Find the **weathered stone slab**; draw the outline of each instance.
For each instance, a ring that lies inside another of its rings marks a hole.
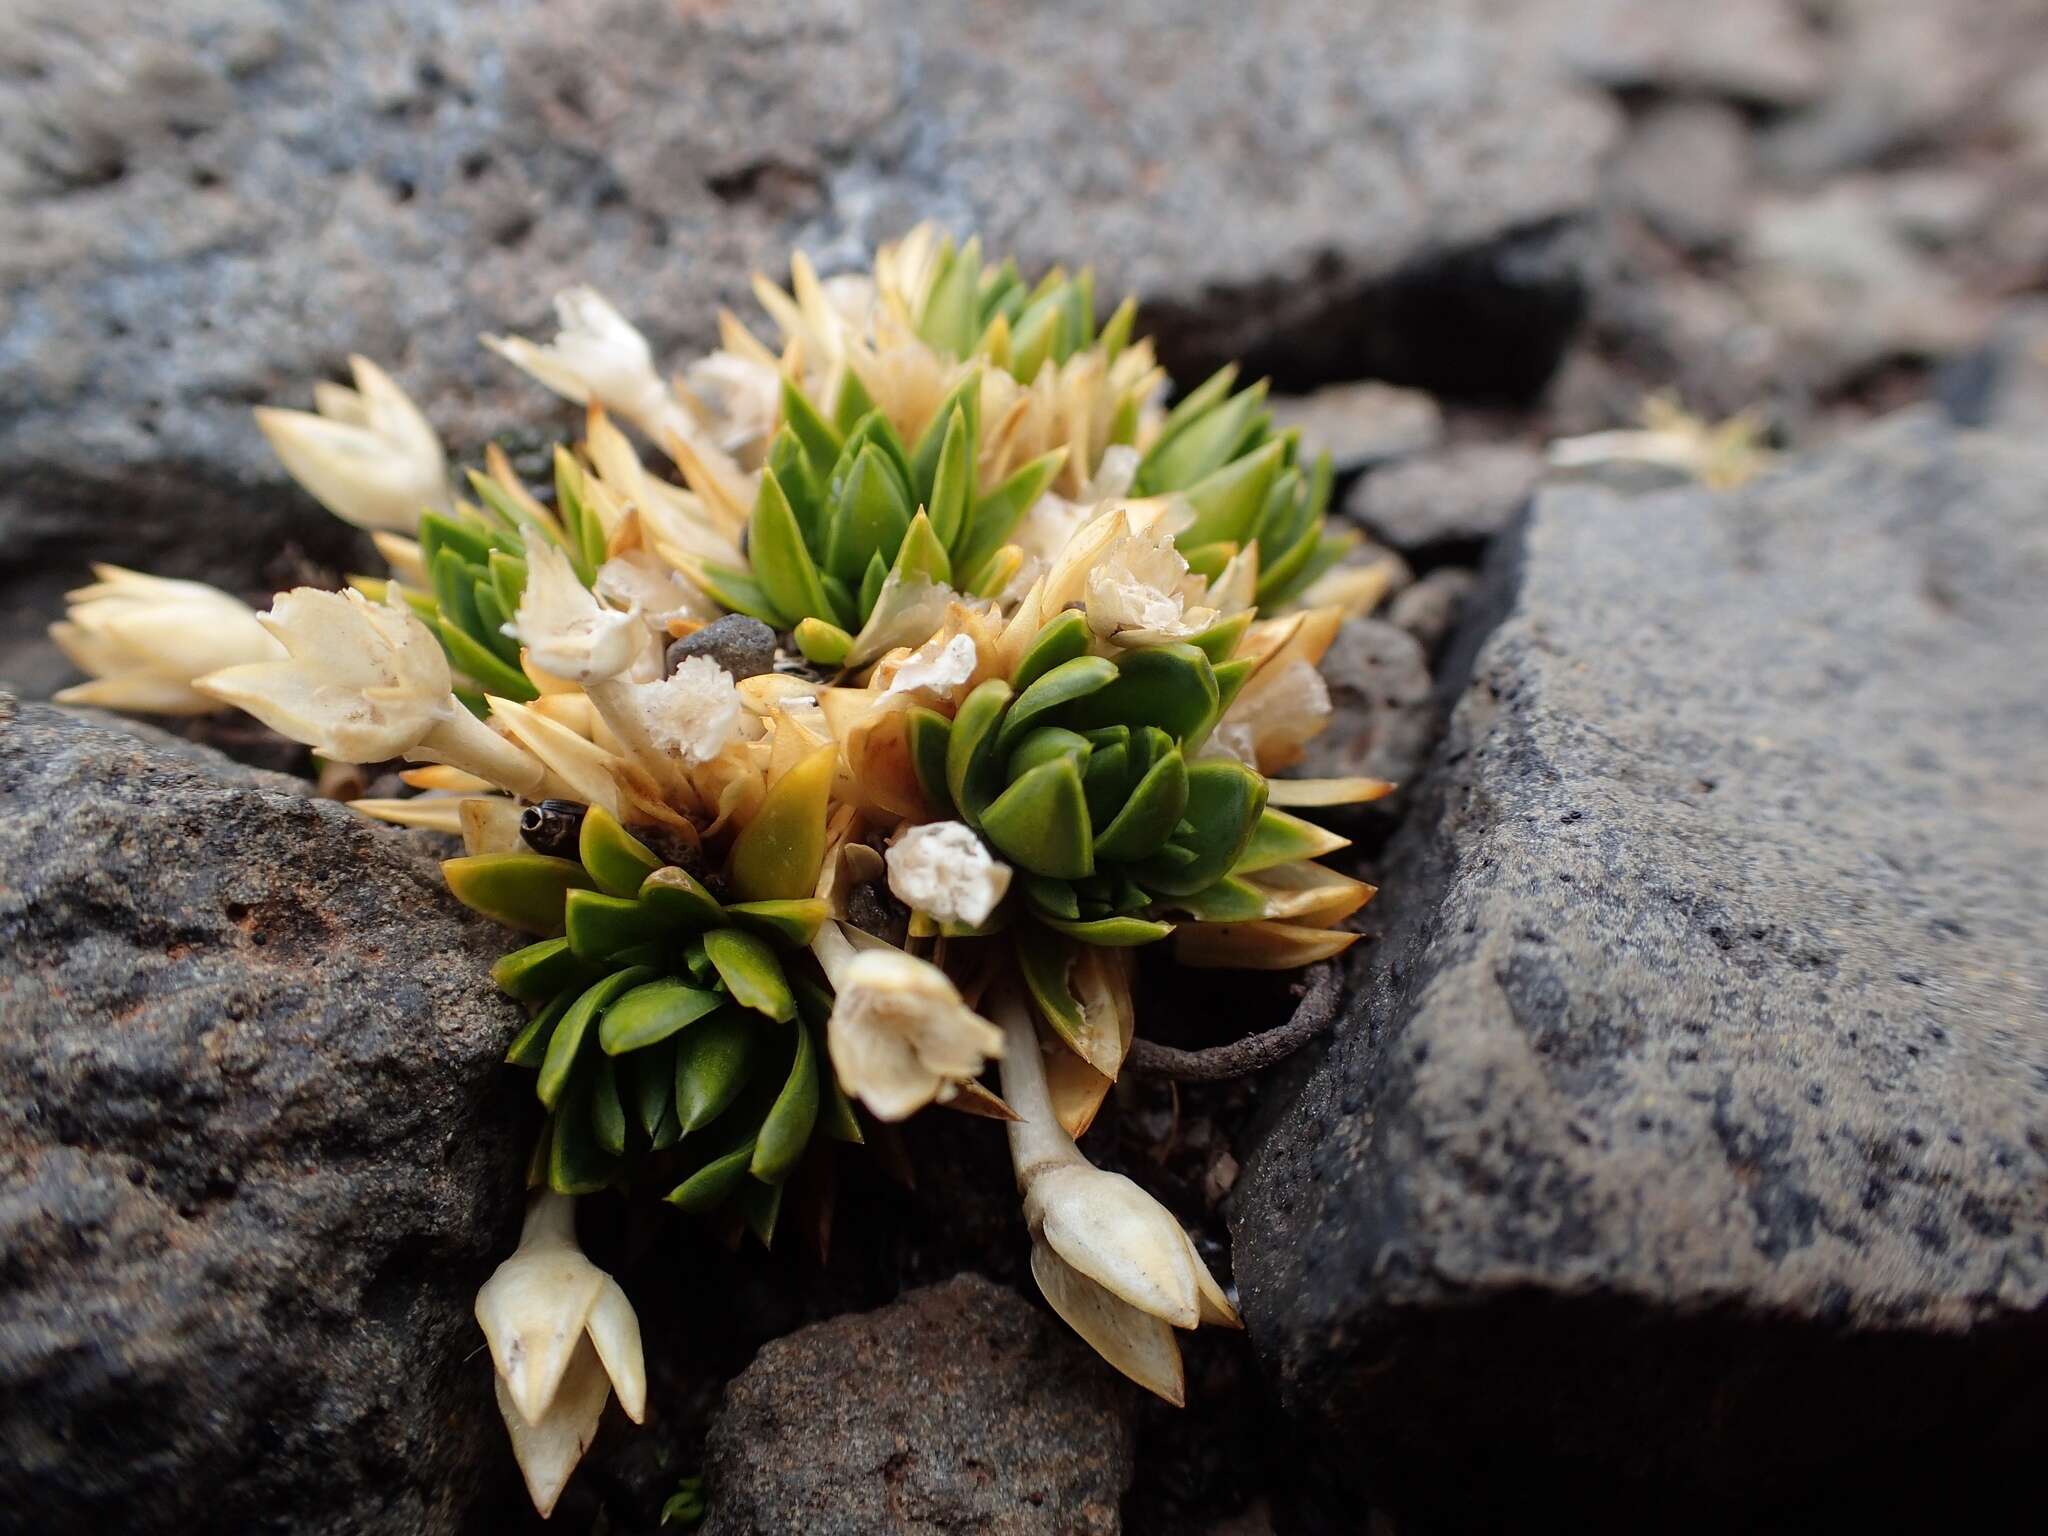
[[[1377,1495],[1450,1523],[1498,1524],[1565,1509],[1579,1528],[1792,1520],[1798,1511],[1899,1510],[2004,1486],[2048,1431],[2048,892],[2048,454],[2038,444],[1956,433],[1924,417],[1891,422],[1730,495],[1685,490],[1630,501],[1583,487],[1545,492],[1491,574],[1497,614],[1421,800],[1391,853],[1356,1010],[1239,1185],[1235,1266],[1252,1335],[1289,1405]]]
[[[291,780],[241,769],[201,747],[91,723],[0,695],[0,1507],[10,1530],[452,1532],[517,1489],[471,1310],[475,1290],[516,1236],[525,1142],[501,1060],[519,1013],[488,980],[504,935],[444,896],[434,864],[393,829],[376,827]]]

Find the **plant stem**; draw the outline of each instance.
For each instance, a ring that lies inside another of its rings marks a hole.
[[[1329,1027],[1339,1011],[1343,990],[1336,967],[1326,962],[1310,971],[1306,992],[1289,1021],[1273,1029],[1212,1048],[1189,1051],[1165,1046],[1143,1039],[1134,1039],[1124,1066],[1142,1074],[1189,1082],[1220,1081],[1253,1073],[1281,1061]]]

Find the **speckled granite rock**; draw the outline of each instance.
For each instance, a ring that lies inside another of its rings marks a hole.
[[[1252,370],[1418,376],[1525,394],[1542,384],[1584,305],[1585,260],[1574,230],[1592,207],[1616,115],[1487,28],[1483,5],[1282,0],[1248,27],[1193,0],[994,9],[914,6],[907,0],[678,5],[661,0],[576,0],[548,5],[369,0],[338,10],[263,0],[23,0],[0,46],[0,543],[0,677],[48,688],[62,672],[32,638],[87,557],[146,562],[260,591],[279,584],[285,543],[345,568],[359,547],[282,478],[247,415],[254,402],[300,404],[356,350],[387,364],[460,452],[494,430],[574,418],[476,343],[477,332],[547,328],[553,291],[587,279],[645,326],[666,364],[711,341],[719,303],[753,314],[748,272],[781,269],[794,242],[833,268],[924,217],[981,232],[1028,263],[1094,262],[1104,296],[1136,290],[1177,369],[1190,376],[1252,346]]]
[[[242,769],[198,746],[95,724],[0,696],[0,1510],[0,1527],[35,1530],[449,1532],[516,1487],[470,1310],[475,1289],[516,1237],[523,1150],[500,1060],[518,1017],[487,976],[504,937],[441,894],[437,869],[394,830],[377,828],[287,779]]]
[[[1050,1313],[989,1280],[969,1275],[910,1292],[889,1307],[813,1325],[765,1346],[750,1367],[729,1384],[705,1451],[712,1506],[703,1536],[869,1536],[880,1531],[915,1536],[972,1532],[995,1536],[1112,1536],[1121,1529],[1117,1503],[1131,1476],[1130,1389]]]
[[[1729,496],[1689,490],[1632,500],[1578,487],[1546,492],[1491,574],[1494,629],[1410,821],[1390,852],[1358,1008],[1238,1185],[1235,1268],[1252,1337],[1293,1411],[1377,1494],[1449,1528],[1510,1526],[1531,1509],[1569,1509],[1575,1527],[1755,1529],[1944,1507],[2010,1483],[2048,1427],[2048,712],[2040,682],[2048,672],[2048,454],[2037,443],[1957,434],[1925,416],[1888,423]]]

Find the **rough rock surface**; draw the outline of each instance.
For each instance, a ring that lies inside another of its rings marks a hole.
[[[1470,442],[1390,465],[1366,475],[1353,490],[1343,510],[1377,539],[1404,551],[1475,545],[1501,532],[1520,511],[1543,472],[1543,459],[1535,450],[1516,443]]]
[[[799,1530],[817,1536],[972,1532],[998,1536],[1111,1536],[1121,1528],[1117,1503],[1131,1476],[1130,1390],[1052,1315],[992,1281],[969,1275],[911,1292],[888,1307],[811,1326],[765,1346],[750,1367],[729,1384],[705,1451],[712,1506],[703,1536],[769,1536]]]
[[[590,280],[645,326],[666,362],[712,340],[718,303],[751,313],[748,272],[782,269],[792,242],[834,268],[923,217],[979,231],[1029,264],[1093,261],[1105,296],[1137,291],[1177,366],[1190,373],[1259,344],[1287,368],[1418,374],[1524,394],[1544,380],[1583,305],[1584,249],[1571,228],[1591,208],[1615,113],[1520,57],[1479,22],[1484,6],[1284,0],[1248,28],[1191,0],[1033,7],[581,0],[547,7],[392,0],[314,11],[273,0],[26,0],[0,44],[0,185],[10,233],[0,263],[0,548],[24,564],[0,573],[0,612],[38,615],[89,556],[148,561],[258,590],[278,579],[266,563],[295,535],[340,563],[331,521],[284,483],[247,414],[252,403],[300,404],[356,350],[386,363],[459,450],[523,420],[565,420],[537,388],[476,345],[478,331],[550,329],[549,295]],[[0,665],[45,686],[59,675],[46,651]]]
[[[1582,1529],[1734,1520],[1740,1529],[2003,1486],[2048,1425],[2048,770],[2047,453],[2036,443],[1954,433],[1925,415],[1888,423],[1731,495],[1683,491],[1629,501],[1591,488],[1547,491],[1492,573],[1498,613],[1422,798],[1390,853],[1361,1002],[1238,1186],[1236,1272],[1251,1333],[1288,1403],[1393,1505],[1498,1528],[1530,1508],[1568,1508]]]
[[[452,1532],[475,1511],[487,1475],[502,1489],[512,1475],[470,1312],[475,1289],[515,1238],[523,1151],[499,1064],[517,1015],[487,978],[503,935],[444,898],[435,866],[394,830],[377,828],[287,779],[241,769],[201,747],[107,727],[0,696],[0,1508],[0,1526],[40,1529]]]
[[[1352,473],[1369,465],[1433,448],[1445,432],[1442,407],[1426,392],[1370,381],[1330,385],[1304,396],[1275,396],[1270,400],[1276,430],[1299,429],[1301,458],[1308,461],[1327,451],[1338,474]]]
[[[1305,777],[1367,776],[1404,784],[1417,775],[1433,743],[1438,720],[1427,653],[1416,637],[1396,624],[1372,619],[1345,620],[1321,667],[1334,710],[1329,725],[1307,744],[1305,760],[1290,772]]]

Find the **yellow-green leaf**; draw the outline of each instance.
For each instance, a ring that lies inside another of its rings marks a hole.
[[[451,892],[463,904],[510,927],[547,938],[564,932],[564,900],[569,891],[591,887],[589,875],[575,861],[529,853],[499,853],[463,856],[444,860],[441,869]]]
[[[1058,879],[1077,879],[1094,872],[1093,841],[1081,776],[1071,757],[1061,757],[1031,770],[1018,779],[981,814],[981,830],[991,843],[1014,863],[1034,873]]]
[[[679,1030],[721,1007],[725,1000],[717,993],[695,988],[674,977],[664,977],[642,984],[621,996],[603,1012],[599,1037],[601,1049],[608,1055],[620,1055],[664,1041]]]
[[[771,787],[755,814],[736,838],[732,852],[732,890],[744,901],[799,899],[815,894],[825,851],[827,809],[837,754],[836,747],[826,745],[796,763]]]
[[[647,877],[662,866],[660,859],[641,841],[633,836],[604,807],[592,805],[585,813],[579,835],[579,858],[599,889],[612,897],[633,898]]]
[[[555,1108],[582,1053],[583,1044],[590,1031],[611,1003],[638,985],[654,978],[654,972],[648,968],[632,967],[611,974],[584,990],[563,1016],[549,1041],[536,1086],[536,1093],[545,1107]]]
[[[793,1172],[809,1141],[819,1110],[818,1058],[809,1029],[799,1024],[796,1030],[796,1050],[789,1076],[762,1124],[748,1171],[764,1183],[780,1183]]]

